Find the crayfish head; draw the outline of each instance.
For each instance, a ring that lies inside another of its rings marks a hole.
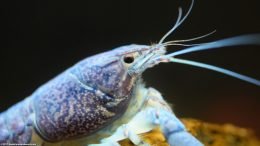
[[[77,71],[79,75],[76,76],[85,84],[101,91],[115,98],[122,98],[128,96],[143,72],[148,68],[153,66],[157,64],[162,61],[158,57],[165,53],[165,50],[162,46],[161,48],[154,46],[142,45],[138,45],[132,44],[134,45],[128,45],[124,46],[93,56],[82,61],[78,64],[76,64]]]

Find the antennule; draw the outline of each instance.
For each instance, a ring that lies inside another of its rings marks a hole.
[[[179,12],[178,18],[175,24],[172,28],[172,29],[169,30],[160,40],[158,44],[160,44],[175,30],[176,30],[177,27],[181,25],[188,16],[190,13],[192,9],[194,4],[194,0],[192,0],[191,3],[191,4],[188,11],[182,19],[181,18],[182,14],[182,10],[180,6],[179,10],[178,8]]]
[[[217,31],[215,30],[211,32],[204,35],[192,38],[180,40],[177,40],[169,41],[162,44],[176,43],[187,42],[188,42],[201,39],[209,36],[215,33]]]

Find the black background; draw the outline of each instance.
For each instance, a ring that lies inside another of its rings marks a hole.
[[[0,77],[0,111],[4,110],[13,104],[28,96],[39,86],[78,61],[88,56],[114,48],[122,45],[135,43],[142,44],[149,44],[157,42],[174,24],[177,16],[177,7],[182,6],[186,11],[191,1],[175,0],[156,1],[148,0],[103,1],[99,0],[91,1],[86,0],[74,1],[35,0],[33,1],[1,1],[1,41],[0,56],[1,60]],[[222,123],[228,122],[254,129],[260,134],[260,93],[259,87],[218,73],[194,67],[171,63],[173,64],[162,64],[146,71],[143,76],[147,84],[157,89],[173,104],[177,115],[181,117],[192,117],[211,122]],[[217,33],[209,37],[195,42],[206,42],[242,34],[255,33],[260,33],[260,0],[207,0],[201,1],[197,0],[191,14],[188,18],[168,40],[188,38],[205,34],[217,28]],[[223,49],[200,52],[183,55],[182,58],[200,61],[223,67],[260,79],[259,46],[245,46],[241,47],[231,47]],[[177,47],[171,47],[172,51],[180,49]]]

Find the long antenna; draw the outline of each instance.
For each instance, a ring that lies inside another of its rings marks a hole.
[[[238,73],[222,68],[215,66],[199,62],[198,62],[187,60],[175,58],[169,58],[171,62],[172,62],[178,63],[185,64],[198,67],[207,69],[222,73],[226,75],[233,76],[231,77],[237,78],[244,81],[254,84],[258,86],[260,86],[260,80],[255,79]]]
[[[249,35],[245,35],[229,38],[217,41],[211,43],[207,43],[203,45],[196,46],[185,49],[171,53],[166,55],[166,57],[173,57],[179,55],[180,55],[197,51],[207,50],[219,48],[232,46],[245,45],[260,45],[260,34],[253,34]]]

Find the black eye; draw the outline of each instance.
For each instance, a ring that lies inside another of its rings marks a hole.
[[[132,56],[125,56],[123,59],[125,63],[130,64],[134,62],[134,57]]]

